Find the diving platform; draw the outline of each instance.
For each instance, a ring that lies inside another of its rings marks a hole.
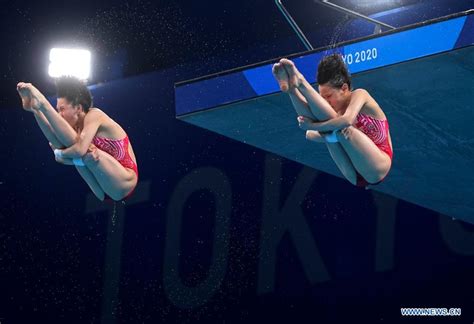
[[[392,169],[384,182],[370,188],[446,215],[474,223],[474,9],[448,16],[319,49],[288,56],[293,61],[309,82],[315,85],[317,66],[322,56],[336,52],[342,54],[352,75],[354,88],[366,88],[382,107],[389,121],[394,151],[394,156]],[[342,177],[324,144],[311,142],[305,140],[305,132],[298,127],[295,112],[287,94],[281,92],[270,70],[277,59],[175,84],[176,117],[181,120],[324,172]]]

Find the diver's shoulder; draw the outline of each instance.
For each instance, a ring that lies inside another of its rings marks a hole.
[[[366,89],[362,88],[358,88],[353,90],[352,89],[352,93],[356,94],[369,95],[370,95],[368,91]]]
[[[89,110],[89,112],[95,112],[104,113],[103,110],[99,109],[101,108],[95,107],[90,107]]]
[[[104,111],[99,108],[95,107],[91,107],[90,109],[89,107],[89,112],[87,113],[92,113],[93,115],[100,116],[105,116],[109,117],[108,116]]]

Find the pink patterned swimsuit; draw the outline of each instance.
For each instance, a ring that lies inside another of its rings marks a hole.
[[[132,169],[136,174],[138,179],[138,171],[137,164],[133,160],[130,155],[128,150],[129,146],[129,139],[127,135],[123,139],[117,140],[95,136],[91,142],[99,149],[109,154],[117,160],[120,164],[126,168]],[[128,198],[132,194],[134,190],[133,188],[127,195],[124,199]]]
[[[358,113],[356,122],[354,126],[368,136],[375,144],[380,150],[384,152],[392,159],[393,155],[392,149],[390,145],[389,136],[389,127],[387,119],[377,119],[371,116],[364,114]],[[357,172],[357,186],[365,187],[370,184]],[[383,181],[383,179],[379,182],[372,184],[374,185],[379,183]]]
[[[388,121],[386,120],[377,119],[371,116],[359,113],[357,116],[357,120],[354,126],[357,128],[369,137],[375,144],[379,149],[387,154],[392,158],[393,154],[390,144],[389,139],[389,128]]]

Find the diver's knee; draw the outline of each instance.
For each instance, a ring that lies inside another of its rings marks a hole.
[[[103,202],[105,199],[105,193],[103,191],[97,192],[93,190],[93,192],[98,199]]]
[[[365,179],[369,184],[375,184],[379,182],[382,178],[378,173],[374,173],[376,174],[371,174],[366,176]]]
[[[354,172],[353,174],[351,174],[345,177],[347,178],[347,179],[352,185],[357,186],[357,176]]]
[[[351,184],[356,185],[357,183],[357,174],[355,170],[354,169],[346,168],[342,172],[344,176]]]
[[[373,172],[368,173],[365,178],[367,182],[371,183],[369,184],[374,184],[378,183],[384,179],[388,172],[385,168],[381,166],[377,166],[371,171]]]
[[[124,199],[130,191],[130,189],[126,188],[122,189],[115,190],[113,191],[108,194],[111,199],[115,201],[120,201]]]

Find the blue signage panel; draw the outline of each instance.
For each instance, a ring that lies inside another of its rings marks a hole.
[[[458,48],[474,44],[473,15],[469,14],[459,17],[409,29],[387,34],[327,50],[323,50],[292,59],[309,82],[316,83],[317,64],[323,56],[334,52],[341,53],[352,74],[448,51]],[[176,89],[176,112],[178,116],[210,108],[277,92],[279,88],[271,73],[273,63],[263,65],[245,70],[194,82],[178,85]]]

